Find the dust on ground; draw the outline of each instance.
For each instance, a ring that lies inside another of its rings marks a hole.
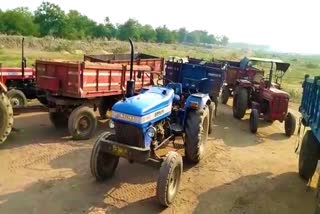
[[[100,121],[95,138],[85,141],[72,141],[65,130],[56,130],[50,123],[46,113],[32,113],[16,116],[15,125],[20,131],[16,133],[12,133],[5,144],[0,146],[0,213],[6,214],[79,213],[223,213],[278,213],[284,214],[313,213],[315,206],[315,190],[307,187],[297,174],[297,156],[294,152],[297,136],[287,138],[284,134],[283,124],[276,122],[272,124],[265,122],[261,122],[258,132],[255,136],[249,132],[248,121],[248,114],[242,121],[232,118],[232,110],[230,106],[220,105],[218,115],[215,121],[214,132],[210,135],[205,157],[199,165],[192,167],[185,163],[180,189],[174,205],[166,209],[159,206],[155,197],[155,187],[158,174],[158,170],[146,166],[135,164],[130,164],[125,160],[121,160],[114,177],[106,182],[98,184],[90,174],[89,161],[92,146],[97,136],[108,128],[106,121]],[[294,112],[298,116],[296,108]]]

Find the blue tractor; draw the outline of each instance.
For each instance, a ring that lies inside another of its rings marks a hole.
[[[135,82],[132,78],[132,60],[131,62],[130,79],[127,83],[126,93],[125,98],[115,104],[112,108],[112,120],[114,124],[115,133],[106,132],[101,134],[97,140],[93,148],[90,161],[91,171],[97,181],[103,181],[111,177],[114,173],[117,167],[120,157],[127,159],[131,163],[135,162],[145,164],[150,164],[161,168],[157,183],[156,195],[160,203],[165,206],[169,206],[174,200],[179,188],[181,175],[183,170],[183,163],[181,155],[175,151],[169,151],[164,157],[156,153],[159,149],[170,143],[175,145],[175,141],[178,137],[182,138],[185,151],[185,156],[188,161],[195,164],[199,162],[203,157],[210,127],[212,127],[212,120],[214,105],[207,91],[203,92],[202,90],[206,89],[203,85],[210,86],[210,75],[202,67],[192,73],[189,68],[177,74],[181,79],[177,82],[167,79],[168,75],[164,78],[169,82],[160,86],[154,86],[148,89],[135,96],[133,91]],[[130,39],[131,49],[131,55],[134,56],[133,46]],[[194,65],[194,68],[201,65]],[[186,90],[189,94],[186,96]]]

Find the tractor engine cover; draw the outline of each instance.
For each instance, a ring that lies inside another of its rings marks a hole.
[[[119,143],[127,144],[133,146],[143,147],[144,148],[150,144],[151,140],[145,133],[148,127],[153,124],[162,120],[167,117],[171,114],[172,107],[172,103],[174,98],[174,90],[169,88],[161,87],[153,87],[142,94],[141,94],[128,98],[118,102],[112,107],[112,119],[115,124],[115,130],[117,139]]]

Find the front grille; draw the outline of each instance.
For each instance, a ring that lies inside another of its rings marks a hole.
[[[115,129],[117,140],[117,142],[124,144],[131,145],[129,146],[134,146],[142,148],[145,148],[143,130],[130,124],[123,123],[119,122],[115,122]]]

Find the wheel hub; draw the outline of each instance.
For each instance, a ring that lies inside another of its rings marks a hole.
[[[14,97],[10,99],[10,101],[13,107],[15,107],[20,106],[20,100],[18,98]]]
[[[177,188],[179,181],[180,175],[179,177],[180,172],[179,171],[179,167],[175,167],[174,171],[169,180],[169,183],[168,192],[170,196],[174,196],[176,194]]]
[[[88,129],[89,125],[89,121],[87,117],[83,117],[81,118],[80,118],[78,127],[80,131],[86,131]]]

